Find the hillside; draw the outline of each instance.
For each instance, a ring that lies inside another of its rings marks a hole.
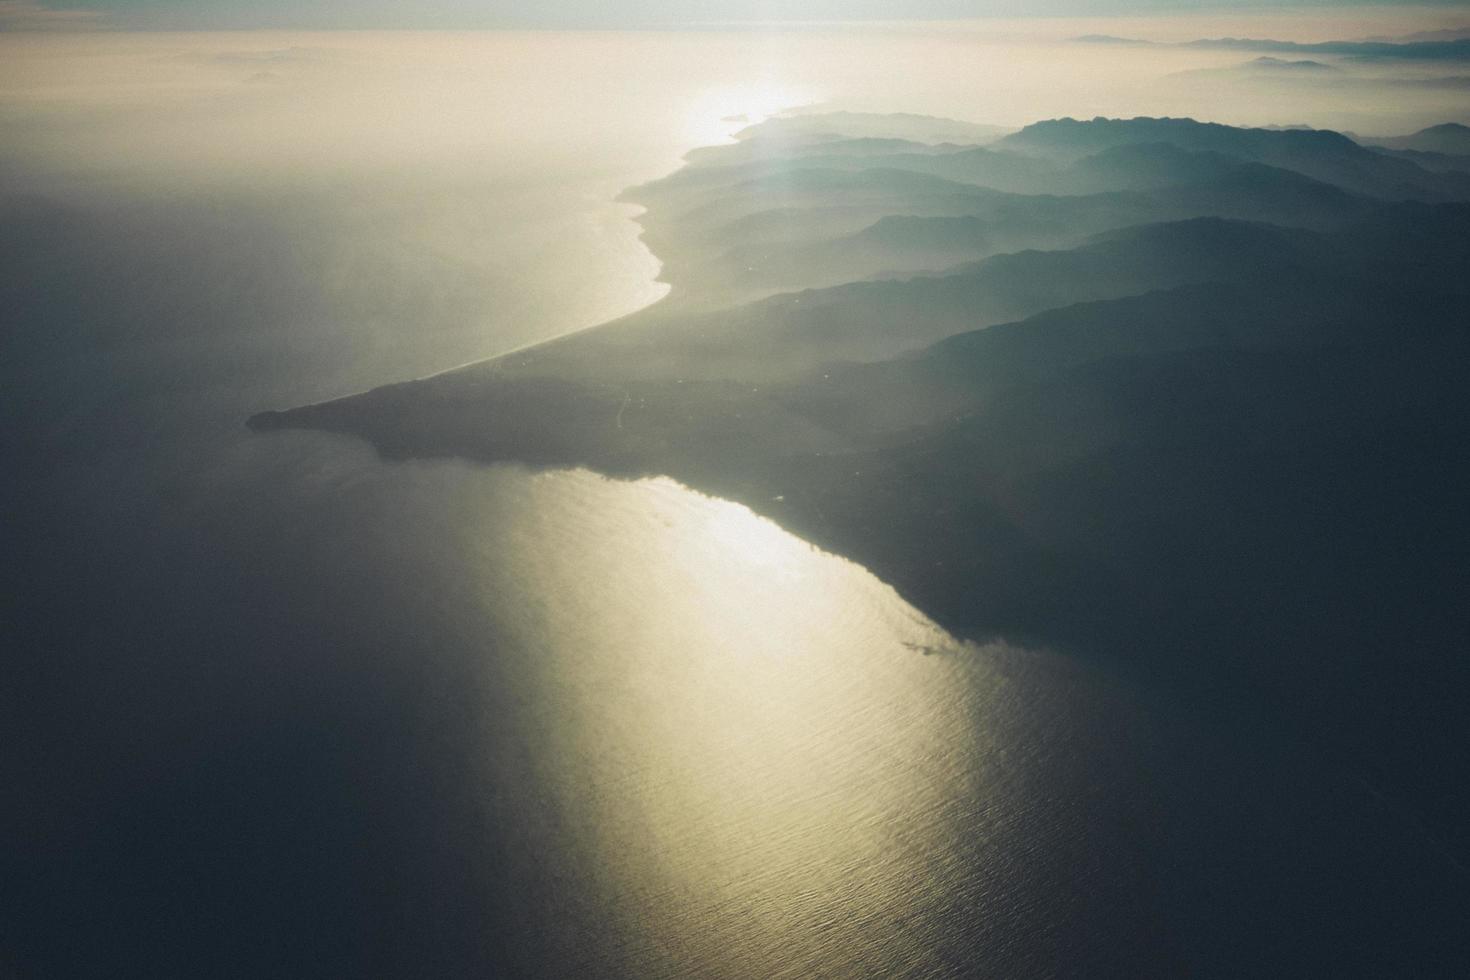
[[[873,118],[844,136],[844,119],[807,120],[778,128],[787,156],[746,143],[701,151],[682,174],[632,192],[675,290],[671,300],[623,320],[450,373],[250,420],[255,429],[312,428],[360,435],[389,457],[451,456],[546,467],[584,466],[619,478],[661,474],[749,506],[819,546],[863,563],[945,627],[967,637],[1007,637],[1099,659],[1212,706],[1235,705],[1262,712],[1342,759],[1422,819],[1460,860],[1470,853],[1470,792],[1445,760],[1464,757],[1470,726],[1461,706],[1470,694],[1470,611],[1455,593],[1470,574],[1470,523],[1461,504],[1470,486],[1470,205],[1456,180],[1327,131],[1245,130],[1184,120],[1057,120],[1031,126],[985,147],[913,143],[922,130],[909,119],[888,139]]]

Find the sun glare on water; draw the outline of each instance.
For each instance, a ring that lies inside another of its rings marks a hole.
[[[756,81],[744,84],[708,88],[697,93],[691,101],[687,115],[686,136],[698,146],[728,142],[742,129],[762,122],[786,110],[818,101],[818,94],[775,81]]]
[[[801,543],[770,521],[757,515],[741,504],[712,498],[703,523],[707,536],[734,565],[778,575],[788,579],[795,577],[799,571],[798,560],[802,555]]]

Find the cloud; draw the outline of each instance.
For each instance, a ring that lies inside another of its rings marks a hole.
[[[100,11],[49,8],[31,0],[0,0],[0,32],[13,31],[74,31],[103,29],[106,25],[106,14]]]

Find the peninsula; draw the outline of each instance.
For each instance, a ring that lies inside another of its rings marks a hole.
[[[839,114],[783,116],[745,130],[734,144],[697,150],[675,174],[628,192],[672,289],[665,301],[624,319],[445,374],[249,419],[252,429],[308,428],[361,436],[388,458],[449,457],[541,467],[583,467],[621,479],[660,474],[745,505],[816,545],[861,563],[958,636],[1008,638],[1107,660],[1202,707],[1247,706],[1338,754],[1419,815],[1461,860],[1470,850],[1470,794],[1456,765],[1470,743],[1470,605],[1462,597],[1470,566],[1470,164],[1442,153],[1432,169],[1409,157],[1412,136],[1377,147],[1328,130],[1236,128],[1181,119],[1051,119],[1006,135],[948,120]]]

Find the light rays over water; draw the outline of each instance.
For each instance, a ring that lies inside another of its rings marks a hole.
[[[542,647],[537,696],[556,708],[545,771],[592,861],[606,870],[610,901],[626,918],[632,961],[708,970],[729,956],[783,970],[778,951],[798,937],[828,932],[827,954],[859,957],[872,941],[870,916],[894,915],[945,854],[951,801],[969,793],[991,764],[984,734],[973,729],[972,698],[1002,686],[983,649],[960,645],[859,566],[813,548],[741,506],[696,494],[667,479],[622,483],[581,472],[532,476],[509,527],[513,544],[489,528],[498,565],[510,545],[528,596],[557,595],[557,603],[537,606],[533,625]]]

